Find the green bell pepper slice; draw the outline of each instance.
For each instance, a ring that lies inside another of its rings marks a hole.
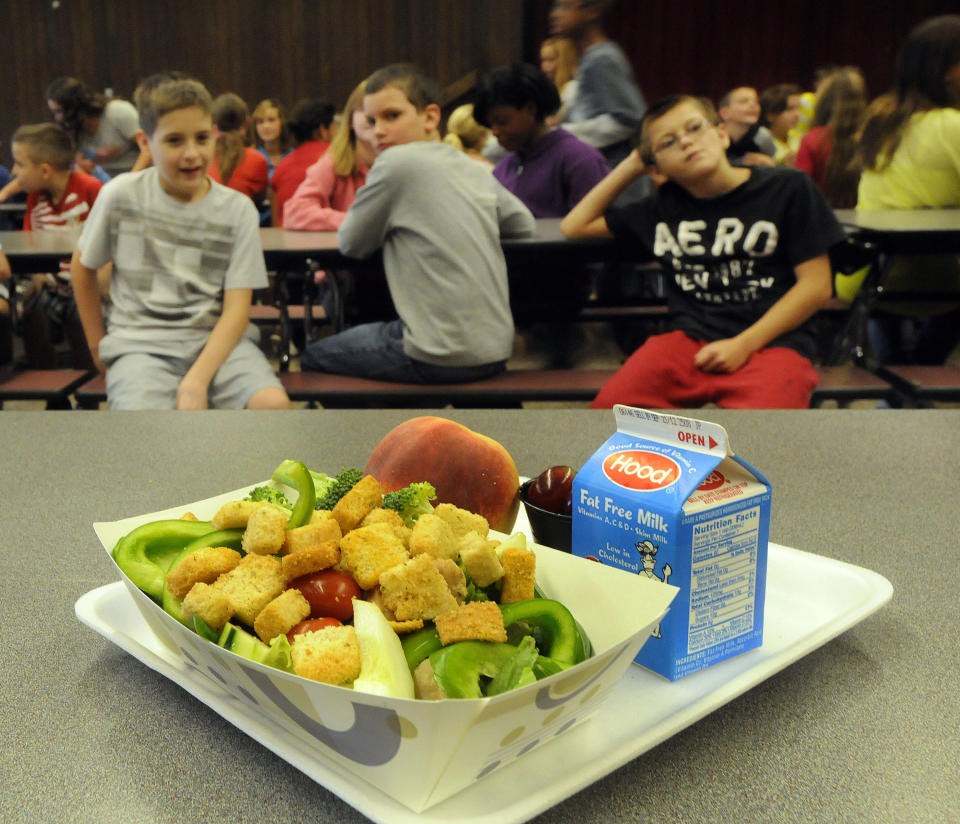
[[[588,650],[587,644],[579,629],[574,617],[567,607],[558,601],[544,598],[535,598],[529,600],[500,605],[505,627],[521,621],[536,627],[544,641],[544,648],[539,649],[542,656],[546,656],[564,667],[574,665],[586,659]]]
[[[409,668],[413,672],[421,662],[435,652],[442,648],[442,644],[437,633],[435,626],[431,625],[422,629],[404,636],[401,641],[401,645]]]
[[[310,521],[316,505],[316,490],[313,476],[304,463],[299,461],[285,460],[274,472],[273,479],[279,482],[295,488],[298,496],[288,520],[287,529],[292,529],[306,525]]]
[[[136,528],[119,540],[111,553],[118,566],[136,586],[157,602],[161,602],[165,576],[170,564],[188,542],[214,531],[210,522],[173,519],[150,522]]]
[[[452,644],[433,653],[429,657],[437,683],[448,698],[480,698],[501,693],[534,681],[536,677],[532,670],[537,654],[533,639],[528,636],[519,646],[503,643],[483,641],[465,641]],[[484,687],[484,679],[490,679],[489,684]]]

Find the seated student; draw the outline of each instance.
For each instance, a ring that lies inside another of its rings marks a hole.
[[[531,235],[535,220],[524,205],[497,182],[488,170],[450,146],[435,140],[441,117],[438,87],[413,65],[397,64],[380,69],[367,79],[364,106],[380,154],[337,234],[341,251],[350,257],[367,257],[382,247],[387,283],[399,320],[364,324],[310,343],[301,356],[301,368],[404,382],[435,383],[481,379],[503,371],[512,350],[514,334],[505,261],[500,243],[501,235]]]
[[[717,110],[720,119],[729,137],[728,159],[736,165],[775,166],[774,157],[776,150],[773,139],[768,130],[760,124],[761,109],[758,95],[755,89],[748,87],[737,87],[724,94],[719,100]]]
[[[660,261],[667,274],[675,331],[648,338],[601,390],[592,405],[606,408],[618,403],[653,408],[684,408],[711,403],[730,408],[806,407],[818,380],[810,359],[817,343],[809,319],[831,295],[831,269],[827,251],[845,236],[826,201],[807,175],[792,169],[732,166],[725,153],[729,139],[699,98],[678,95],[653,104],[643,120],[639,147],[562,220],[561,230],[570,237],[616,237],[638,244]],[[648,199],[621,207],[610,207],[621,190],[653,165],[666,180]]]
[[[255,139],[255,148],[267,159],[268,169],[268,185],[272,178],[275,165],[293,149],[293,139],[289,129],[286,109],[278,99],[268,98],[259,102],[252,114]],[[271,226],[272,216],[268,197],[260,212],[260,226]]]
[[[765,89],[760,96],[761,116],[760,122],[768,129],[774,142],[775,148],[774,159],[778,165],[794,166],[799,139],[795,137],[795,129],[799,116],[800,102],[800,89],[796,84],[782,83]]]
[[[960,208],[960,15],[944,15],[921,22],[910,32],[899,52],[893,90],[874,101],[868,108],[860,135],[858,158],[862,170],[856,208],[860,210]],[[904,317],[904,313],[872,318],[869,327],[872,349],[881,363],[943,364],[960,341],[960,306],[954,301],[931,300],[925,307],[909,306],[905,311],[920,317]],[[893,257],[886,262],[884,285],[888,294],[899,291],[960,292],[960,255],[933,253]],[[860,284],[854,283],[846,294],[853,295]]]
[[[570,38],[558,37],[548,37],[540,46],[540,69],[556,87],[560,95],[561,107],[547,120],[552,125],[557,125],[564,121],[577,92],[576,75],[578,60],[576,44]]]
[[[249,198],[211,180],[207,173],[214,154],[211,96],[199,81],[184,80],[163,82],[141,97],[140,122],[154,162],[151,168],[115,178],[103,188],[77,243],[71,270],[79,313],[97,367],[106,373],[107,396],[111,409],[289,408],[289,399],[259,346],[259,334],[248,318],[253,289],[266,288],[267,282],[256,209]],[[105,330],[94,269],[112,261],[114,266],[111,288],[111,309]]]
[[[818,85],[818,94],[811,127],[801,138],[795,167],[811,175],[833,208],[853,208],[856,204],[860,171],[853,163],[858,144],[857,134],[861,127],[866,106],[865,81],[858,67],[849,66],[838,68]]]
[[[12,138],[15,174],[22,190],[28,193],[24,230],[69,232],[78,230],[81,223],[85,221],[103,185],[101,181],[72,168],[75,152],[73,141],[61,126],[50,122],[19,127]],[[66,338],[69,343],[75,368],[92,369],[93,363],[77,313],[70,277],[70,259],[61,262],[59,273],[33,275],[32,292],[25,305],[23,321],[24,342],[28,363],[34,368],[54,368],[58,365],[54,342]]]
[[[644,99],[634,80],[632,68],[621,48],[608,37],[603,26],[603,16],[613,4],[613,0],[555,0],[550,13],[551,35],[573,39],[576,44],[578,55],[575,95],[568,107],[563,127],[582,140],[600,149],[612,167],[630,152],[630,138],[639,124],[645,109]]]
[[[472,159],[492,169],[495,163],[484,156],[483,151],[490,137],[490,130],[476,121],[473,104],[463,104],[452,111],[447,120],[446,132],[443,137],[443,141],[463,152]]]
[[[130,170],[139,156],[136,141],[137,125],[136,107],[128,101],[118,98],[108,98],[74,77],[57,77],[48,87],[45,98],[54,120],[65,128],[81,154],[89,152],[93,160],[111,176]]]
[[[565,129],[550,127],[549,120],[561,104],[557,88],[541,70],[529,64],[518,63],[496,69],[481,79],[476,95],[475,112],[481,123],[488,126],[507,153],[494,167],[494,176],[526,205],[537,219],[565,216],[611,169],[598,149],[583,142]],[[572,321],[581,310],[597,273],[596,268],[575,264],[550,267],[533,267],[514,273],[511,279],[511,294],[514,317],[520,327],[530,322],[551,321],[550,327],[534,326],[534,333],[546,331],[553,366],[569,366],[577,339],[576,331],[568,326],[558,330],[552,323]]]
[[[249,127],[249,113],[246,103],[235,93],[223,93],[213,101],[212,115],[214,123],[219,133],[216,138],[214,157],[208,173],[211,179],[247,196],[259,207],[266,199],[268,180],[268,165],[261,153],[246,144]]]
[[[273,226],[284,226],[284,205],[295,192],[304,179],[307,171],[330,147],[331,127],[335,112],[334,106],[321,100],[310,99],[298,102],[293,108],[289,122],[289,128],[295,142],[295,148],[276,164],[269,188],[269,193]]]
[[[567,130],[551,128],[546,121],[560,106],[559,92],[543,72],[528,64],[518,63],[496,69],[482,78],[477,90],[474,114],[481,124],[490,128],[500,144],[509,153],[494,167],[494,176],[529,208],[535,217],[563,217],[611,170],[599,150],[580,140]]]
[[[346,125],[338,129],[331,142],[330,148],[308,169],[304,180],[284,206],[284,221],[286,229],[311,231],[335,231],[339,228],[356,196],[357,190],[364,185],[368,173],[377,155],[372,132],[363,110],[365,82],[361,82],[352,92],[344,108],[343,118]]]

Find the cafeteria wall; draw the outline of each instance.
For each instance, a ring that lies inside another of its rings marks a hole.
[[[413,59],[449,88],[470,75],[520,58],[536,62],[540,41],[548,34],[549,0],[186,0],[0,0],[0,79],[0,163],[11,164],[9,139],[17,125],[49,119],[43,93],[54,76],[75,75],[96,88],[129,98],[139,79],[155,71],[172,68],[188,71],[207,83],[213,95],[234,90],[252,105],[264,97],[277,97],[290,104],[301,96],[321,96],[340,106],[356,82],[381,64]],[[836,0],[827,4],[819,0],[691,0],[679,5],[668,0],[617,0],[606,19],[608,32],[626,51],[648,100],[681,90],[716,98],[731,86],[748,83],[759,88],[788,80],[809,86],[815,67],[829,63],[857,64],[863,68],[871,97],[887,89],[892,79],[895,52],[911,27],[923,18],[956,11],[956,0]]]

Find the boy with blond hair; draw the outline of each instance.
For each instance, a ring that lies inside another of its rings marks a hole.
[[[138,99],[142,144],[151,151],[153,167],[119,176],[105,185],[78,242],[71,268],[79,312],[92,354],[106,379],[108,401],[111,409],[289,408],[288,398],[257,342],[259,338],[248,317],[253,290],[267,285],[256,209],[250,199],[211,180],[207,173],[214,151],[211,97],[202,84],[193,80],[172,80],[159,84]],[[114,264],[109,321],[105,327],[96,288],[95,270],[109,261]]]
[[[76,232],[87,217],[103,183],[90,175],[72,169],[76,151],[71,136],[60,126],[52,122],[18,127],[12,138],[13,170],[21,190],[28,193],[23,229],[27,231],[43,231]],[[53,368],[57,365],[54,341],[63,336],[69,341],[74,365],[78,368],[92,368],[93,364],[78,316],[70,278],[70,260],[61,261],[59,272],[33,275],[25,305],[23,323],[24,343],[28,361],[34,368]]]
[[[604,386],[593,403],[596,408],[623,404],[654,408],[689,408],[711,403],[730,408],[806,408],[818,378],[811,362],[816,340],[809,319],[831,295],[831,268],[827,251],[845,237],[825,199],[806,174],[789,168],[733,167],[725,154],[730,140],[702,99],[677,95],[653,105],[642,122],[639,146],[562,220],[561,229],[569,237],[615,237],[641,246],[661,263],[668,278],[670,305],[675,331],[649,337]],[[619,207],[611,206],[621,191],[649,169],[664,181],[654,193],[641,201]]]
[[[367,257],[382,247],[387,283],[399,320],[361,325],[309,344],[301,355],[301,368],[403,382],[434,383],[473,381],[503,371],[512,350],[514,334],[505,261],[500,243],[501,235],[531,235],[536,222],[528,209],[494,179],[487,168],[436,138],[441,116],[438,87],[410,64],[394,64],[376,72],[367,79],[363,106],[380,154],[338,231],[339,249],[349,257]]]

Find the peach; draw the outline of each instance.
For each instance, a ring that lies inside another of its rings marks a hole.
[[[512,530],[518,513],[519,501],[517,494],[519,483],[518,471],[512,457],[499,442],[453,421],[435,416],[422,416],[403,422],[386,434],[370,455],[364,471],[378,480],[385,492],[402,488],[414,482],[429,482],[436,488],[437,503],[449,503],[484,516],[492,529],[508,533]]]

